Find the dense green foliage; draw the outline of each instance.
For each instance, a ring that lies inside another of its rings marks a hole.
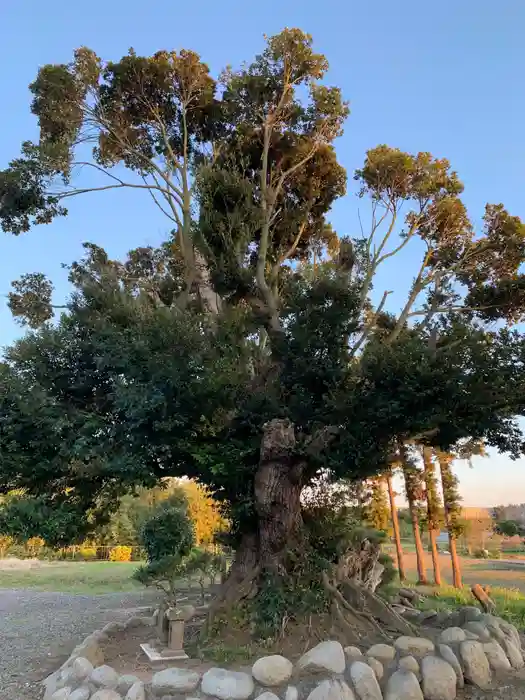
[[[192,524],[184,507],[177,501],[168,500],[157,508],[155,512],[146,519],[141,528],[140,535],[141,544],[145,551],[149,562],[157,561],[170,556],[176,556],[183,557],[188,555],[194,545],[194,534]]]
[[[8,535],[18,542],[25,543],[33,538],[42,538],[46,544],[52,547],[58,547],[71,544],[71,542],[82,538],[92,530],[92,524],[86,516],[80,501],[53,499],[36,496],[30,499],[19,495],[10,498],[0,506],[0,535]]]
[[[507,537],[524,536],[525,534],[525,527],[520,523],[516,521],[512,520],[503,520],[495,523],[494,530],[497,534]]]
[[[184,562],[191,552],[195,542],[193,526],[187,512],[185,505],[177,498],[169,499],[157,506],[143,523],[140,532],[140,542],[147,555],[147,564],[139,567],[134,575],[134,579],[147,586],[155,586],[161,589],[171,598],[175,598],[175,588],[176,580],[184,571]]]
[[[439,494],[436,471],[433,454],[431,448],[423,448],[422,453],[424,465],[424,474],[425,496],[427,516],[426,521],[427,531],[432,532],[439,533],[443,522],[443,510]]]
[[[439,451],[437,455],[440,467],[443,497],[447,518],[447,529],[451,535],[455,538],[459,537],[464,532],[465,524],[461,517],[462,511],[458,480],[451,467],[453,456]]]

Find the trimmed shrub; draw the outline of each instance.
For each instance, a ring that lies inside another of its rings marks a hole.
[[[156,509],[152,516],[143,523],[140,533],[141,543],[146,553],[148,563],[137,570],[134,575],[134,579],[146,586],[154,586],[164,591],[170,604],[176,604],[176,581],[185,573],[185,562],[194,545],[194,530],[186,508],[180,501],[172,502],[168,500]]]
[[[140,534],[141,543],[146,552],[148,562],[159,561],[166,557],[173,556],[184,557],[189,555],[194,545],[194,528],[185,508],[181,507],[179,503],[172,504],[167,500],[143,523]]]
[[[92,561],[97,559],[97,548],[93,546],[81,546],[78,551],[78,556],[81,560],[86,561]]]
[[[109,560],[113,562],[130,562],[132,553],[132,547],[128,546],[115,546],[110,549],[109,556]]]

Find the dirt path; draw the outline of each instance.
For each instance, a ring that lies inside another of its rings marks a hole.
[[[525,669],[504,679],[500,679],[496,690],[485,691],[468,685],[458,696],[458,700],[525,700]]]
[[[46,593],[27,590],[0,589],[0,699],[5,700],[34,700],[39,697],[35,690],[35,684],[57,668],[79,642],[86,636],[110,621],[124,620],[132,614],[133,609],[153,603],[152,596],[144,593],[112,594],[97,596],[77,596],[60,593]]]

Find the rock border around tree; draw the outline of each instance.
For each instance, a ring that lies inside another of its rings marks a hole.
[[[104,662],[101,645],[111,635],[136,627],[138,623],[151,626],[155,617],[131,618],[125,623],[110,623],[101,630],[93,633],[77,646],[67,661],[44,682],[46,690],[43,700],[160,700],[166,697],[180,697],[186,695],[187,699],[251,700],[454,700],[465,682],[484,689],[498,688],[498,679],[525,666],[519,632],[514,626],[498,617],[478,611],[475,616],[471,609],[466,608],[457,615],[464,624],[443,629],[436,643],[424,637],[399,637],[390,644],[376,644],[367,649],[342,646],[338,641],[326,640],[307,651],[295,664],[283,656],[274,654],[258,658],[249,671],[212,668],[201,674],[191,669],[174,667],[153,673],[150,681],[145,683],[134,676],[121,676]],[[472,622],[478,626],[474,632]]]

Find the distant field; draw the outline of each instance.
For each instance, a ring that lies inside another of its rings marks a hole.
[[[74,594],[91,595],[122,592],[139,591],[142,587],[130,578],[139,563],[88,562],[71,562],[49,563],[43,562],[40,567],[28,570],[0,570],[0,588],[28,588],[36,590],[52,592],[66,592]],[[518,589],[525,593],[525,563],[521,560],[507,562],[498,560],[479,560],[468,558],[461,558],[464,585],[471,585],[475,583],[497,587]],[[416,558],[414,552],[405,552],[405,565],[409,580],[416,582]],[[452,583],[450,557],[446,554],[439,554],[444,583]],[[430,554],[425,553],[425,558],[428,580],[432,582],[432,566]]]
[[[88,562],[61,562],[59,563],[43,563],[41,567],[28,570],[0,570],[0,588],[16,588],[21,589],[30,588],[35,590],[51,592],[64,592],[81,595],[94,595],[139,591],[144,588],[130,579],[138,563]]]
[[[471,585],[476,583],[497,587],[518,589],[525,593],[525,567],[522,560],[508,562],[497,560],[492,560],[465,558],[460,558],[464,584]],[[417,574],[416,558],[413,552],[405,552],[405,565],[409,579],[415,582]],[[440,560],[442,575],[445,582],[452,584],[452,574],[449,554],[440,554]],[[432,564],[430,554],[425,553],[425,561],[428,579],[432,582]]]

